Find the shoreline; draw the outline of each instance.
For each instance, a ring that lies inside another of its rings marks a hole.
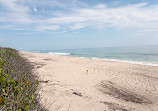
[[[158,64],[156,64],[148,62],[144,62],[132,61],[125,60],[113,59],[105,59],[92,57],[91,59],[95,59],[108,61],[121,62],[125,63],[129,63],[139,65],[149,66],[153,66],[158,67]]]
[[[31,53],[36,53],[47,54],[57,56],[63,56],[74,57],[85,58],[92,59],[96,60],[94,59],[98,60],[102,60],[109,61],[118,62],[129,63],[139,65],[149,66],[153,66],[158,67],[158,64],[150,62],[142,61],[143,62],[139,61],[133,61],[127,60],[113,59],[102,58],[92,57],[86,57],[76,56],[72,56],[71,53],[61,53],[63,52],[59,53],[61,52],[57,53],[49,53],[51,52],[47,53],[37,52],[33,52]]]
[[[38,78],[40,82],[39,87],[39,93],[42,98],[40,103],[44,105],[51,111],[59,108],[59,111],[66,111],[69,107],[69,111],[106,111],[114,111],[118,110],[123,111],[158,111],[158,99],[157,101],[158,95],[158,67],[152,66],[148,66],[115,61],[110,61],[94,59],[80,57],[62,56],[52,55],[44,53],[20,52],[22,56],[29,60],[34,66],[34,69]]]

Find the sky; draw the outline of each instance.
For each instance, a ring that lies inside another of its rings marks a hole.
[[[101,47],[109,47],[128,46],[151,45],[158,45],[158,0],[0,0],[0,46],[9,47],[15,48],[19,50],[34,50],[67,49],[82,48]]]

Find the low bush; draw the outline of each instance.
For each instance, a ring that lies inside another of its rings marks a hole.
[[[0,46],[0,111],[19,111],[38,110],[43,110],[40,105],[39,102],[39,98],[37,92],[36,94],[38,83],[39,83],[36,78],[33,74],[32,70],[33,68],[33,66],[23,58],[21,57],[18,51],[10,48],[1,48]]]

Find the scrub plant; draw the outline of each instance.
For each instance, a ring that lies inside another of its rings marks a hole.
[[[0,47],[0,111],[28,111],[33,110],[37,111],[44,110],[39,103],[39,96],[37,93],[37,87],[39,83],[33,73],[33,67],[27,60],[20,56],[19,52],[16,50],[9,48],[4,48]]]

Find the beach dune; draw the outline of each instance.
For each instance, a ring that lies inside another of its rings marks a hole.
[[[158,66],[148,66],[128,63],[100,60],[86,58],[76,57],[60,56],[48,54],[35,53],[27,52],[20,52],[21,55],[27,59],[34,65],[34,69],[35,73],[39,79],[40,82],[39,87],[39,93],[41,97],[41,104],[47,108],[51,111],[158,111]]]

